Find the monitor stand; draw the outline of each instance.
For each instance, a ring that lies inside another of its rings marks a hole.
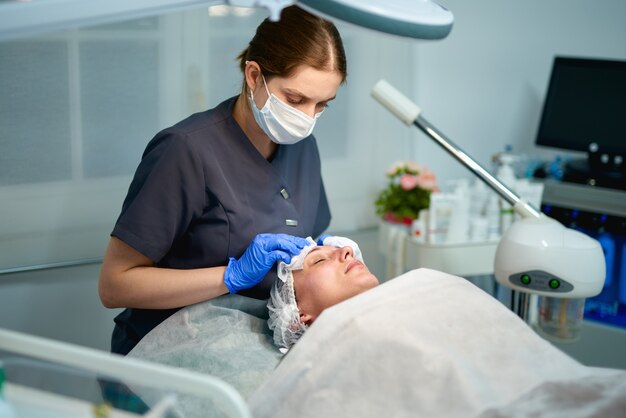
[[[595,158],[596,156],[592,154],[586,159],[579,159],[566,162],[563,177],[563,181],[613,189],[626,190],[626,170],[623,164],[616,166],[603,163]]]

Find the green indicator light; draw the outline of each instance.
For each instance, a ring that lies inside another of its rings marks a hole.
[[[527,274],[523,274],[520,278],[521,282],[526,285],[530,284],[531,280],[530,276]]]
[[[554,289],[558,289],[556,288],[560,287],[560,281],[556,279],[551,279],[549,282],[549,284],[550,288]]]

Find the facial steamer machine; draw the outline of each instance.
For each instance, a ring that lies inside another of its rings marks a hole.
[[[380,80],[372,89],[372,96],[405,124],[416,126],[465,166],[512,206],[521,219],[513,223],[502,236],[496,250],[494,270],[496,279],[499,283],[511,289],[511,309],[529,324],[534,325],[532,316],[534,295],[539,297],[539,314],[537,324],[539,331],[547,337],[559,341],[572,341],[578,338],[583,317],[585,298],[597,295],[601,292],[605,278],[605,263],[603,251],[598,241],[582,233],[565,227],[554,219],[548,217],[523,200],[469,156],[421,116],[421,108],[384,80]]]

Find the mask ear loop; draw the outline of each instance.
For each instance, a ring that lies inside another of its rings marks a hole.
[[[271,94],[268,89],[266,81],[263,74],[262,73],[262,77],[266,91],[268,95],[268,100],[271,96]]]

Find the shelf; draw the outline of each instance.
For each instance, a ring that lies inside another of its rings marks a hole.
[[[545,182],[545,186],[543,194],[542,204],[599,213],[626,218],[626,191],[591,186],[550,180]]]

